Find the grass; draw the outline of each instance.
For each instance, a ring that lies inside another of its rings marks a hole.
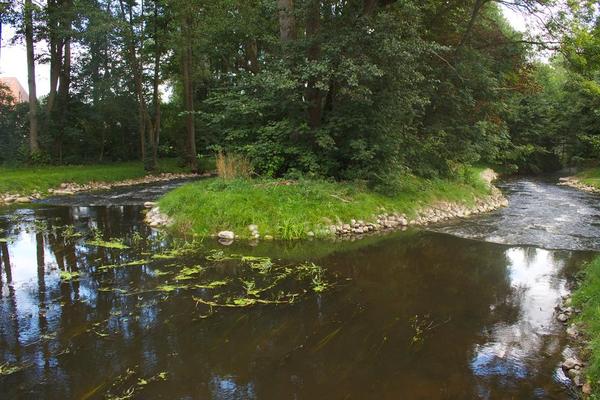
[[[487,185],[479,178],[463,180],[429,180],[408,176],[403,179],[402,191],[392,197],[371,191],[358,183],[343,183],[318,180],[302,180],[294,182],[270,180],[251,180],[247,179],[225,180],[218,178],[205,180],[185,185],[169,193],[160,200],[161,211],[174,218],[174,227],[178,232],[205,237],[223,230],[231,230],[241,237],[250,237],[249,224],[257,224],[261,236],[269,235],[281,239],[298,239],[307,237],[309,232],[313,232],[317,237],[330,235],[328,228],[331,224],[348,223],[351,219],[373,221],[375,215],[385,212],[397,212],[412,215],[419,209],[440,201],[447,201],[471,204],[478,198],[489,193]],[[473,170],[473,177],[480,171]]]
[[[70,182],[80,184],[85,184],[93,181],[100,182],[112,182],[143,177],[145,173],[141,162],[125,162],[121,163],[88,165],[50,166],[11,168],[0,167],[0,193],[18,193],[22,195],[29,195],[36,191],[44,193],[49,189],[59,187],[61,183]],[[183,168],[179,167],[176,159],[164,159],[159,161],[159,172],[186,172]]]
[[[600,378],[600,255],[587,264],[584,273],[584,278],[580,287],[573,293],[573,305],[583,310],[579,317],[579,321],[582,326],[588,341],[587,343],[588,357],[586,371],[587,376],[592,384],[593,392],[596,396],[600,396],[600,386],[599,382]]]
[[[592,186],[600,190],[600,167],[597,167],[584,170],[574,176],[581,182],[587,185]]]

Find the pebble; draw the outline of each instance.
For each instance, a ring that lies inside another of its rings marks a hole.
[[[583,366],[582,362],[577,359],[573,357],[568,357],[562,364],[562,368],[567,371],[573,369],[577,366]]]
[[[561,313],[557,316],[557,320],[562,323],[568,322],[569,318],[566,314],[562,313]]]
[[[233,240],[235,237],[235,236],[234,232],[230,231],[222,231],[217,234],[219,239],[229,240]]]

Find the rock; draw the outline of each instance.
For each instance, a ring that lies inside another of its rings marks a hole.
[[[252,232],[258,231],[258,226],[254,224],[252,224],[248,226],[248,229]]]
[[[230,246],[235,241],[232,239],[224,239],[222,238],[218,240],[219,243],[225,246]]]
[[[18,197],[16,200],[16,202],[21,203],[29,203],[31,201],[30,198],[26,197]]]
[[[311,231],[310,231],[308,232],[307,233],[307,237],[311,238],[315,237],[315,233]]]
[[[150,209],[155,207],[157,204],[156,202],[152,202],[148,201],[144,203],[144,207],[146,208],[150,208]]]
[[[571,369],[567,371],[567,375],[572,379],[574,379],[581,374],[581,371],[576,369]]]
[[[569,318],[566,314],[562,313],[561,313],[557,316],[557,320],[562,323],[568,322]]]
[[[222,231],[217,234],[219,239],[229,240],[233,240],[235,237],[235,236],[234,232],[230,231]]]
[[[590,382],[586,382],[583,386],[582,389],[582,393],[586,395],[591,395],[592,393],[592,388]]]
[[[575,358],[573,357],[569,357],[571,358],[567,358],[562,364],[562,368],[567,371],[575,368],[575,366],[583,366],[582,362]]]
[[[273,236],[269,235],[265,235],[264,238],[266,240],[272,240],[274,239]]]
[[[579,332],[576,326],[574,325],[572,325],[567,328],[566,332],[568,336],[574,339],[578,338],[579,334]]]

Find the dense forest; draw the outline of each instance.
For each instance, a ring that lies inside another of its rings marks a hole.
[[[35,79],[27,82],[31,102],[14,105],[3,90],[0,101],[0,164],[69,164],[143,159],[147,171],[155,170],[157,157],[179,156],[193,171],[204,158],[221,151],[249,158],[258,174],[273,176],[317,176],[385,182],[400,172],[427,177],[459,174],[462,166],[482,164],[500,166],[506,171],[540,172],[591,162],[600,155],[600,31],[594,2],[570,5],[550,0],[458,0],[438,1],[350,0],[346,1],[284,0],[28,0],[0,4],[0,21],[17,29],[15,40],[27,46],[29,76],[34,76],[36,64],[47,63],[50,67],[50,93],[37,101]],[[502,15],[501,5],[529,15],[539,23],[534,35],[516,32]]]

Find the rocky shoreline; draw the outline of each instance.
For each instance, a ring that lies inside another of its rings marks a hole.
[[[353,220],[325,227],[320,231],[307,233],[307,238],[319,237],[338,238],[342,239],[355,238],[378,233],[404,229],[410,226],[424,226],[457,218],[465,218],[479,214],[489,212],[508,205],[508,200],[503,196],[502,192],[491,185],[491,194],[483,198],[475,199],[473,205],[449,202],[440,202],[432,206],[426,207],[421,210],[413,217],[398,213],[390,213],[377,215],[372,221]],[[173,223],[172,219],[161,212],[157,204],[148,202],[145,206],[149,209],[145,217],[145,222],[153,228],[166,228]],[[238,238],[257,240],[261,238],[256,225],[248,225],[248,235],[242,235],[229,231],[215,232],[215,236],[224,244],[228,244]],[[265,235],[263,239],[272,240],[273,236]]]
[[[572,176],[570,177],[564,177],[559,179],[558,185],[564,186],[568,186],[579,190],[591,193],[600,193],[600,189],[596,187],[589,185],[583,183],[576,178]]]
[[[68,183],[63,183],[56,189],[48,189],[47,193],[35,192],[30,195],[14,194],[15,193],[0,194],[0,205],[29,203],[47,196],[55,195],[58,196],[67,196],[82,192],[101,190],[108,190],[113,188],[160,182],[181,179],[206,176],[210,176],[211,174],[200,175],[188,173],[163,173],[158,175],[148,175],[143,177],[112,182],[90,182],[86,184]]]
[[[562,297],[561,301],[555,308],[555,314],[557,321],[561,323],[565,328],[570,345],[567,351],[563,352],[564,358],[561,364],[561,368],[563,372],[581,392],[586,399],[592,392],[591,382],[588,381],[585,376],[585,369],[586,363],[580,359],[580,355],[586,343],[579,326],[571,320],[582,311],[571,306],[571,294]]]

